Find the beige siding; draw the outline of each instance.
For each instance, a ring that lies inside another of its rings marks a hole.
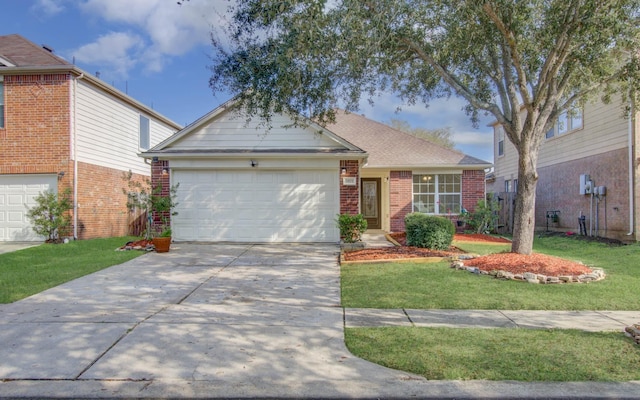
[[[501,180],[501,186],[497,186],[497,191],[504,191],[504,180],[510,180],[517,179],[518,174],[518,170],[517,166],[518,162],[518,156],[516,148],[509,140],[505,133],[504,153],[502,156],[498,156],[498,140],[497,135],[494,134],[494,153],[495,157],[494,164],[495,171],[498,178],[505,178]]]
[[[117,99],[82,81],[78,81],[76,97],[76,117],[77,155],[78,161],[96,165],[118,169],[125,171],[130,169],[135,173],[149,175],[150,171],[149,166],[137,155],[140,151],[139,144],[139,126],[140,111],[122,101]],[[150,138],[152,146],[167,138],[174,130],[143,113],[150,119]]]
[[[617,102],[606,104],[599,102],[592,104],[587,104],[584,109],[583,128],[545,140],[539,154],[538,167],[544,167],[568,161],[592,156],[620,149],[627,147],[628,135],[628,121],[623,118],[621,105]]]
[[[559,135],[549,139],[545,139],[540,150],[538,161],[538,168],[548,167],[552,165],[592,156],[620,149],[627,147],[628,133],[628,121],[622,117],[622,109],[619,102],[614,102],[607,104],[598,101],[586,105],[583,114],[583,128]],[[517,179],[517,166],[518,162],[517,151],[511,142],[505,136],[505,151],[503,156],[497,156],[497,135],[494,134],[494,148],[496,177],[505,180]],[[500,190],[504,190],[503,186],[498,188]]]
[[[257,121],[252,120],[248,124],[245,118],[237,116],[231,113],[226,113],[200,129],[189,134],[185,138],[174,143],[170,148],[183,150],[206,149],[285,149],[289,148],[304,149],[326,149],[344,148],[338,142],[310,128],[286,126],[293,122],[284,116],[274,116],[271,129],[268,129]]]

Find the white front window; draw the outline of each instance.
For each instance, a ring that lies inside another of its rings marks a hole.
[[[419,212],[431,214],[458,214],[461,210],[461,174],[413,174],[413,212]]]

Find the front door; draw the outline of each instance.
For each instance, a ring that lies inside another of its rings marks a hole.
[[[361,204],[363,217],[368,222],[368,229],[381,229],[381,188],[380,190],[381,182],[381,178],[361,178]]]

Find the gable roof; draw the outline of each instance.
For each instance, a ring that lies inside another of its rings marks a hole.
[[[10,34],[12,35],[0,36],[0,57],[13,65],[4,65],[11,67],[45,66],[66,65],[72,65],[43,47],[38,46],[32,42],[17,34]]]
[[[303,125],[293,125],[293,119],[283,114],[273,114],[270,127],[262,126],[265,122],[258,118],[254,119],[250,118],[236,107],[237,102],[234,98],[213,110],[151,149],[141,153],[142,157],[184,158],[231,157],[242,155],[258,154],[269,157],[335,156],[359,159],[366,158],[366,152],[332,132],[309,120],[305,120]]]
[[[327,125],[328,129],[369,153],[368,164],[364,168],[449,168],[482,169],[490,167],[491,163],[465,154],[456,150],[450,149],[395,129],[389,126],[369,119],[363,116],[338,110],[335,123]]]

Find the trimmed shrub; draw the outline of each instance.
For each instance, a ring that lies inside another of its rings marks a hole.
[[[438,250],[447,250],[451,245],[455,232],[455,226],[449,219],[441,217],[433,216],[421,213],[410,213],[405,216],[405,220],[406,242],[408,246],[413,246]]]
[[[338,216],[337,223],[340,231],[340,235],[345,243],[353,243],[361,240],[361,235],[366,231],[367,227],[367,222],[361,214],[352,215],[348,214],[339,214]]]

